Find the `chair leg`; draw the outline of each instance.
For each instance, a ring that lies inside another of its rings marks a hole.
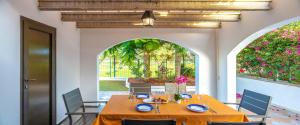
[[[264,123],[268,122],[265,120],[267,120],[265,116],[263,119],[262,117],[262,122]]]
[[[72,117],[71,115],[67,116],[69,117],[69,125],[72,125],[73,124]]]
[[[85,125],[87,120],[86,119],[86,115],[83,114],[82,117],[83,122]]]

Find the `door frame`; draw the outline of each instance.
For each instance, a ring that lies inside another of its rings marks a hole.
[[[50,111],[51,115],[51,119],[52,125],[56,125],[56,28],[52,27],[47,25],[22,16],[20,18],[20,64],[20,102],[21,100],[20,107],[20,125],[25,125],[24,122],[24,107],[23,109],[24,103],[24,86],[24,69],[23,71],[24,65],[24,40],[24,23],[27,23],[33,25],[37,27],[43,27],[38,29],[37,30],[49,33],[50,34],[52,34],[51,39],[51,54],[50,52],[51,60],[50,64],[51,76],[51,84],[50,91],[51,95],[50,100],[51,109]]]

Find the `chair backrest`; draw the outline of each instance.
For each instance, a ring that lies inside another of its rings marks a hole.
[[[65,94],[63,94],[63,97],[67,111],[67,112],[71,113],[69,112],[76,112],[78,109],[83,108],[84,111],[83,102],[79,88],[76,89],[75,89]]]
[[[130,92],[134,92],[134,94],[139,93],[151,93],[151,84],[149,83],[131,83],[130,86]]]
[[[168,94],[173,94],[177,93],[177,85],[174,83],[165,83],[165,93]]]
[[[177,87],[176,83],[165,83],[165,93],[168,94],[173,94],[177,93],[178,89],[179,89],[179,93],[186,93],[186,84],[181,84],[178,86]]]
[[[266,115],[267,113],[268,108],[271,101],[271,97],[263,94],[258,93],[245,89],[243,93],[243,94],[239,108],[240,111],[240,108],[243,108],[247,110],[257,114],[260,115]]]
[[[176,125],[176,121],[174,120],[122,120],[122,125]]]
[[[181,84],[177,87],[179,87],[179,93],[186,93],[186,84]]]
[[[208,122],[208,125],[267,125],[265,123],[261,122]]]

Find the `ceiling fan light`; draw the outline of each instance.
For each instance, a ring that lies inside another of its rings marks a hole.
[[[143,25],[146,26],[153,26],[154,24],[155,18],[153,12],[153,11],[146,10],[141,19],[142,19]]]

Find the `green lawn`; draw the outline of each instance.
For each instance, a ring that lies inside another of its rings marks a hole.
[[[100,90],[101,91],[128,91],[128,88],[125,87],[125,83],[127,83],[125,81],[121,81],[107,80],[103,80],[99,81],[100,86],[99,84]]]

